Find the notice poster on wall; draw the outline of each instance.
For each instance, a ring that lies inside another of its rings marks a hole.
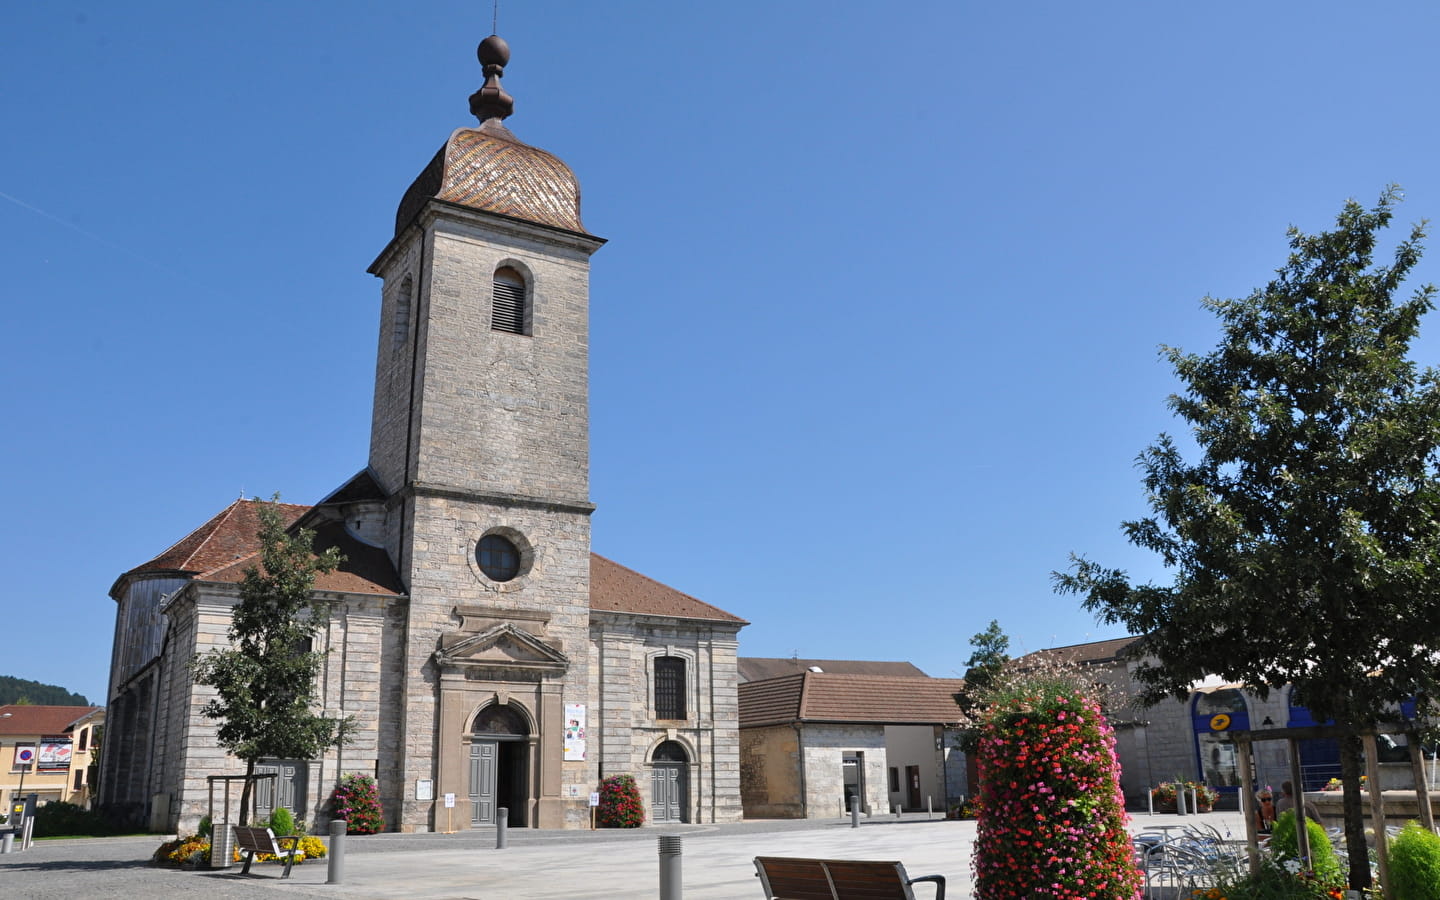
[[[582,761],[586,759],[586,704],[565,704],[564,759],[568,761]]]
[[[72,740],[67,737],[47,737],[41,739],[37,756],[37,771],[44,771],[64,770],[69,768],[72,754]]]

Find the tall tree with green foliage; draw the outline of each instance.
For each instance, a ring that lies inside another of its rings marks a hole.
[[[196,656],[191,665],[195,682],[215,688],[217,695],[202,707],[204,716],[220,721],[216,736],[220,745],[248,764],[240,806],[240,821],[247,821],[256,763],[264,758],[310,759],[343,739],[346,721],[316,713],[316,680],[323,655],[311,649],[312,640],[329,614],[324,602],[315,597],[313,589],[317,574],[333,571],[344,559],[333,546],[317,556],[313,549],[314,532],[304,528],[290,533],[277,506],[278,496],[259,508],[260,567],[246,568],[229,631],[232,647]]]
[[[1132,584],[1126,573],[1074,556],[1069,572],[1055,574],[1057,589],[1082,596],[1087,609],[1142,636],[1133,649],[1144,661],[1136,671],[1147,701],[1187,696],[1193,682],[1217,674],[1266,696],[1267,690],[1293,684],[1318,721],[1332,720],[1349,735],[1340,740],[1351,887],[1369,887],[1359,785],[1362,732],[1408,697],[1436,698],[1440,631],[1440,514],[1440,386],[1433,370],[1419,371],[1407,356],[1422,316],[1433,307],[1433,285],[1397,300],[1403,281],[1422,256],[1423,222],[1398,244],[1391,265],[1372,264],[1379,234],[1389,225],[1400,194],[1392,186],[1372,210],[1348,201],[1333,230],[1310,235],[1289,229],[1290,256],[1273,281],[1245,298],[1203,301],[1223,323],[1223,339],[1208,355],[1163,349],[1184,387],[1169,405],[1190,426],[1199,457],[1189,462],[1167,434],[1137,458],[1153,515],[1122,525],[1131,543],[1157,553],[1174,575],[1170,584]]]
[[[992,619],[986,629],[972,636],[970,642],[972,653],[966,662],[965,687],[957,699],[965,713],[972,718],[977,716],[983,703],[982,697],[995,683],[1005,664],[1010,658],[1008,654],[1009,638],[1000,627],[997,620]]]

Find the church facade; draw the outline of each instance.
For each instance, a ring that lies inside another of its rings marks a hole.
[[[723,822],[740,819],[736,647],[742,619],[591,553],[588,469],[588,277],[590,257],[604,244],[581,223],[579,181],[559,158],[520,141],[503,123],[514,105],[499,83],[509,48],[494,35],[479,46],[486,83],[469,100],[479,126],[456,129],[399,202],[394,236],[369,269],[383,284],[369,465],[313,507],[282,506],[291,526],[315,529],[317,548],[339,546],[347,561],[315,584],[329,614],[315,647],[326,652],[319,688],[325,712],[354,718],[353,737],[318,760],[273,760],[261,805],[286,805],[313,823],[328,817],[322,805],[339,776],[354,771],[377,777],[390,826],[407,832],[492,826],[503,813],[512,827],[588,827],[590,794],[606,775],[632,774],[647,797],[649,821]],[[160,556],[121,575],[111,592],[118,605],[101,801],[135,804],[156,827],[185,831],[209,811],[214,776],[239,774],[244,766],[215,744],[215,724],[199,714],[209,690],[192,684],[186,664],[196,654],[224,644],[242,573],[257,560],[255,502],[239,500]]]

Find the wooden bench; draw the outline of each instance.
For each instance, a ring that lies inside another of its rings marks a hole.
[[[911,885],[922,882],[931,882],[937,885],[933,900],[945,900],[945,877],[938,875],[908,878],[900,861],[841,860],[774,857],[756,857],[754,861],[768,900],[917,900]]]
[[[237,850],[245,854],[244,864],[241,871],[241,875],[248,875],[250,867],[257,853],[271,854],[285,859],[285,867],[281,878],[288,878],[298,850],[299,835],[276,837],[271,829],[264,827],[233,826]],[[281,847],[285,842],[289,842],[289,848]]]

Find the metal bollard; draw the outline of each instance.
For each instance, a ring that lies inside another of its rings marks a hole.
[[[933,797],[927,794],[927,821],[933,817]]]
[[[1186,794],[1185,790],[1181,788],[1177,788],[1176,792],[1177,814],[1182,816],[1187,815]]]
[[[0,854],[10,854],[13,850],[13,846],[14,834],[12,830],[7,830],[0,834]]]
[[[854,798],[852,802],[850,810],[851,826],[853,828],[858,828],[860,811],[858,798]]]
[[[496,849],[506,849],[507,845],[508,809],[502,807],[496,809]]]
[[[329,846],[328,855],[327,884],[339,884],[343,882],[344,874],[344,846],[348,823],[343,819],[331,819],[329,826]]]
[[[896,819],[898,820],[901,819],[902,813],[902,807],[896,806],[893,811]]]
[[[682,900],[682,870],[681,866],[682,840],[681,835],[660,835],[658,839],[659,869],[659,900]]]

